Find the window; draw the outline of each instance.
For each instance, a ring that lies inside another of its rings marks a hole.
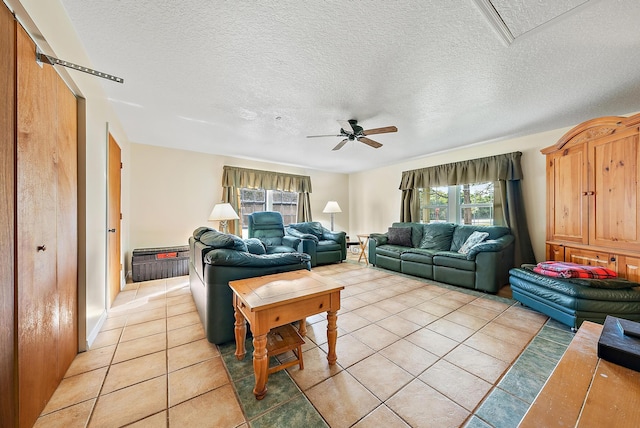
[[[272,190],[241,188],[240,191],[240,204],[241,208],[243,229],[246,229],[248,224],[248,215],[254,212],[265,211],[276,211],[281,213],[285,225],[296,222],[297,218],[297,211],[298,193]]]
[[[427,189],[419,189],[421,222],[427,223],[442,222],[451,222],[460,224],[479,225],[494,225],[494,182],[485,182],[485,183],[467,184],[455,186],[448,186],[434,187]]]

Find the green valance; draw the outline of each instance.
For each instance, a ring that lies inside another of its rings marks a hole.
[[[296,175],[277,172],[250,169],[228,166],[223,166],[222,187],[239,188],[246,188],[272,190],[276,190],[300,193],[312,193],[311,180],[309,176]]]
[[[520,160],[522,152],[514,152],[482,158],[456,162],[413,170],[403,172],[400,186],[400,190],[467,184],[486,182],[521,180],[523,175]]]

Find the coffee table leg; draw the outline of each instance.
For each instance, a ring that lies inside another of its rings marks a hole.
[[[267,387],[266,385],[268,377],[268,359],[266,347],[267,341],[267,334],[262,335],[254,335],[253,342],[254,348],[253,363],[255,378],[255,386],[253,390],[255,397],[259,400],[263,399],[267,392]]]
[[[301,337],[306,337],[307,331],[306,322],[306,318],[304,318],[299,321],[299,331],[298,331]]]
[[[327,314],[328,325],[327,326],[328,352],[327,359],[329,364],[332,365],[336,363],[337,359],[336,349],[337,333],[337,311],[328,311]]]
[[[246,352],[245,348],[246,328],[246,321],[243,314],[238,310],[236,304],[236,299],[234,295],[234,305],[235,327],[234,329],[236,345],[236,350],[235,355],[238,360],[244,359]]]

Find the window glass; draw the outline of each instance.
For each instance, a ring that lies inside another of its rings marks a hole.
[[[494,182],[486,182],[485,183],[465,184],[457,186],[444,186],[425,189],[419,189],[420,207],[421,216],[420,221],[424,223],[447,222],[475,225],[494,225]]]
[[[240,203],[243,229],[248,228],[248,215],[254,212],[267,211],[276,211],[282,214],[285,225],[296,222],[297,216],[297,206],[298,194],[295,192],[289,192],[274,190],[254,189],[242,188],[240,191]]]

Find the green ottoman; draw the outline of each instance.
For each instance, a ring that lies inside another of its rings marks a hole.
[[[514,268],[509,271],[509,281],[514,299],[531,308],[543,313],[575,330],[586,320],[602,324],[607,315],[640,322],[640,284],[620,279],[566,279],[551,277],[532,272],[533,265],[523,265],[523,268]]]

